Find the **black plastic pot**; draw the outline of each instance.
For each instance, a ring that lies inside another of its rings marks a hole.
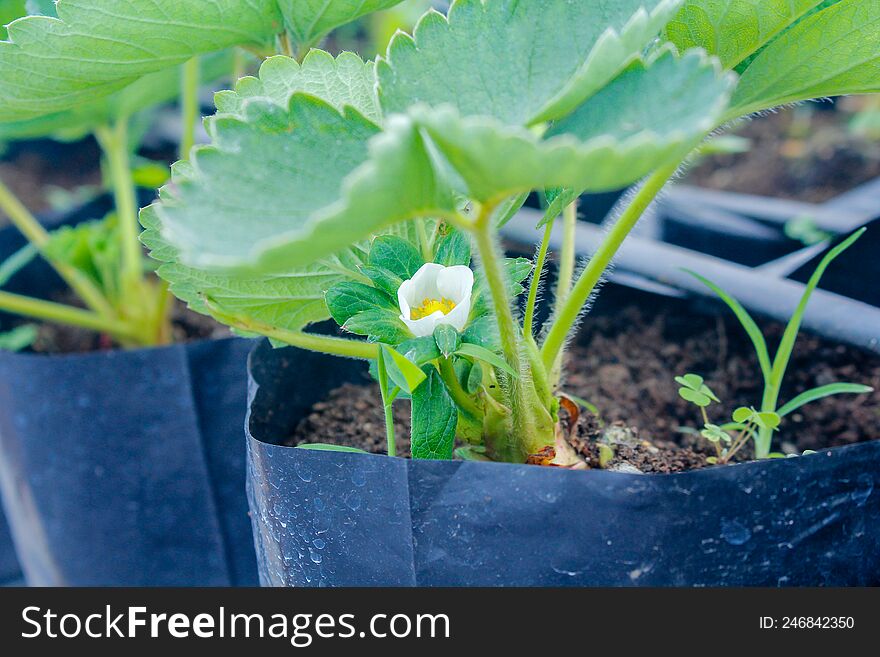
[[[293,349],[273,350],[263,341],[251,353],[248,431],[248,488],[262,585],[285,586],[698,586],[880,585],[880,496],[874,492],[880,478],[880,442],[829,450],[811,456],[714,468],[673,475],[633,475],[602,471],[577,472],[531,466],[467,462],[435,462],[297,449],[278,445],[312,404],[344,380],[365,381],[363,366]]]
[[[253,543],[244,488],[245,452],[240,433],[245,413],[244,365],[252,342],[241,339],[224,339],[154,349],[53,356],[28,353],[0,353],[0,483],[6,515],[29,585],[158,585],[173,586],[254,585],[257,581]],[[37,261],[18,274],[7,288],[46,297],[59,283]],[[16,250],[18,237],[8,229],[0,233],[0,254]],[[82,211],[61,221],[71,223],[101,215]]]

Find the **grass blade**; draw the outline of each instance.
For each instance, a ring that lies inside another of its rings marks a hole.
[[[873,388],[861,384],[843,383],[835,383],[812,389],[800,394],[784,405],[777,411],[778,415],[783,417],[791,413],[801,407],[812,402],[829,396],[841,394],[863,394],[873,392]]]

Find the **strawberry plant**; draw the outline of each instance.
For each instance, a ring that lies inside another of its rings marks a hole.
[[[105,219],[50,235],[0,180],[0,208],[29,241],[32,255],[45,257],[85,307],[51,302],[0,291],[0,310],[40,320],[63,323],[107,334],[124,347],[164,344],[171,340],[168,286],[153,275],[138,239],[136,180],[146,172],[134,158],[155,106],[179,98],[181,109],[180,153],[185,158],[194,142],[200,81],[218,79],[234,68],[232,48],[247,49],[261,57],[278,52],[294,53],[307,50],[335,27],[369,12],[395,5],[400,0],[341,1],[330,4],[320,0],[211,0],[187,4],[172,0],[39,0],[4,2],[0,18],[4,25],[0,39],[0,140],[50,136],[68,140],[93,134],[102,150],[104,177],[115,198],[115,211]]]
[[[295,47],[295,57],[269,57],[256,77],[247,77],[216,97],[217,114],[206,121],[212,141],[175,166],[158,202],[142,211],[143,241],[161,263],[159,274],[182,300],[245,334],[267,336],[275,343],[372,361],[387,410],[402,395],[412,398],[412,456],[419,458],[452,458],[456,442],[463,458],[573,465],[558,432],[560,371],[568,342],[614,255],[650,203],[707,138],[741,116],[812,98],[880,90],[880,5],[876,2],[799,0],[784,3],[747,0],[621,0],[616,2],[457,0],[446,15],[429,11],[410,35],[399,33],[377,61]],[[575,200],[583,193],[616,189],[643,180],[589,263],[577,272],[573,241]],[[534,190],[548,199],[541,247],[533,260],[503,258],[497,234]],[[547,260],[550,228],[561,214],[566,234],[549,325],[539,334],[535,322],[538,288]],[[310,325],[332,318],[352,337],[334,337],[307,331]],[[294,7],[285,15],[300,43],[308,43]],[[394,453],[393,425],[388,424],[389,452]]]

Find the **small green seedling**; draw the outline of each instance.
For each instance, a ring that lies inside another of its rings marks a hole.
[[[714,292],[732,310],[753,343],[764,380],[764,392],[759,412],[752,409],[739,409],[734,415],[734,422],[744,423],[746,416],[757,431],[755,438],[755,454],[758,459],[769,458],[773,431],[780,425],[773,418],[781,419],[808,403],[833,395],[842,394],[863,394],[873,392],[873,388],[860,384],[841,382],[824,385],[801,393],[785,404],[779,406],[779,397],[782,385],[809,301],[827,267],[839,256],[857,241],[865,231],[863,227],[826,254],[807,283],[801,299],[785,330],[775,357],[771,360],[766,340],[752,317],[739,302],[713,282],[693,272],[688,272]]]
[[[759,411],[750,407],[739,407],[733,413],[730,422],[720,425],[711,422],[706,409],[714,402],[720,404],[720,400],[706,384],[701,376],[693,374],[675,377],[676,382],[680,384],[679,395],[684,399],[699,408],[704,424],[698,434],[711,443],[716,451],[716,455],[707,459],[712,464],[726,464],[752,439],[756,439],[761,430],[775,431],[782,420],[777,413]],[[689,433],[697,431],[685,430]]]

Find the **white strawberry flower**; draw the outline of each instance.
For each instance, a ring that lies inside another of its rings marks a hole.
[[[398,289],[398,300],[401,312],[400,318],[416,337],[431,336],[437,326],[445,324],[450,325],[460,331],[464,329],[470,313],[474,280],[474,273],[469,267],[463,266],[446,267],[435,263],[427,263],[421,267],[411,279],[403,282]]]

